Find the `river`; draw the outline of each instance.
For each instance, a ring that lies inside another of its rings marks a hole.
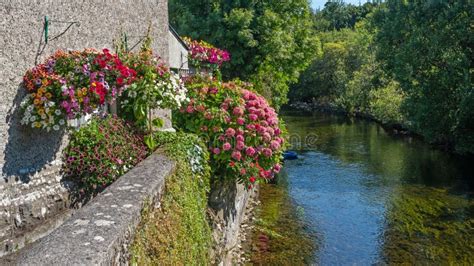
[[[293,206],[291,213],[302,224],[301,229],[304,235],[311,236],[312,241],[310,258],[306,258],[304,264],[337,265],[360,265],[401,263],[432,264],[474,264],[474,159],[448,154],[416,139],[389,135],[376,123],[364,120],[320,113],[285,112],[283,116],[289,130],[292,149],[298,151],[299,159],[286,162],[278,185],[269,185],[262,187],[262,213],[273,204],[268,194],[279,188]],[[254,262],[272,262],[264,256],[279,257],[267,251]],[[285,222],[280,227],[271,229],[277,232],[285,230]],[[278,237],[274,237],[274,245],[278,245]],[[307,248],[307,244],[295,250]]]

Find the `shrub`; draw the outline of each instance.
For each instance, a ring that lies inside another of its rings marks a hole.
[[[94,117],[89,124],[72,133],[68,147],[64,150],[65,162],[64,169],[66,176],[79,182],[86,192],[90,192],[105,187],[111,183],[141,161],[146,158],[149,152],[143,142],[143,137],[135,132],[133,128],[121,119],[111,116],[104,118]]]
[[[404,95],[400,88],[398,83],[394,81],[390,81],[387,85],[381,88],[371,91],[370,106],[371,112],[375,118],[383,123],[388,124],[401,124],[405,121],[402,113],[401,108],[404,99]]]
[[[160,118],[154,118],[151,111],[158,108],[163,108],[178,109],[187,101],[186,90],[178,75],[171,72],[165,64],[158,56],[154,55],[150,47],[151,39],[147,38],[139,53],[128,53],[121,55],[127,65],[133,66],[137,74],[136,80],[129,86],[126,89],[121,97],[121,116],[131,121],[134,121],[137,126],[147,133],[145,136],[145,142],[150,149],[156,148],[152,135],[153,129],[161,127],[163,122]]]
[[[145,209],[131,249],[131,261],[133,265],[181,265],[185,263],[196,265],[209,265],[209,252],[212,242],[211,229],[206,215],[209,186],[210,169],[208,163],[209,155],[203,142],[196,136],[191,134],[160,132],[155,134],[155,142],[164,150],[165,154],[176,161],[176,169],[174,174],[166,179],[165,191],[161,200],[160,208],[155,210]]]
[[[201,136],[208,142],[208,147],[211,152],[211,165],[216,175],[234,178],[250,187],[254,184],[271,179],[275,173],[280,171],[280,162],[284,140],[278,117],[274,109],[270,107],[264,98],[251,91],[251,84],[238,81],[225,83],[206,77],[197,76],[187,81],[190,99],[189,104],[174,115],[178,127]]]
[[[93,49],[87,49],[83,51],[74,51],[68,52],[58,51],[43,63],[26,72],[23,81],[28,93],[25,97],[21,105],[24,111],[24,115],[21,123],[25,125],[31,124],[33,128],[42,128],[48,130],[57,130],[66,125],[67,119],[79,118],[84,115],[92,113],[98,107],[108,101],[113,102],[119,93],[134,80],[136,74],[134,70],[124,65],[122,61],[114,54],[105,49],[101,52]]]

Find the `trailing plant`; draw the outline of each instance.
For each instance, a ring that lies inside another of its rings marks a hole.
[[[195,135],[179,133],[159,132],[154,134],[157,145],[172,159],[176,161],[176,169],[174,174],[166,179],[165,191],[161,200],[160,208],[153,210],[148,208],[143,212],[141,222],[131,248],[131,265],[180,265],[184,263],[196,265],[207,265],[210,259],[209,251],[212,243],[211,231],[206,212],[209,187],[210,169],[208,164],[209,156],[205,145],[200,138]]]
[[[193,40],[190,38],[185,37],[184,40],[190,48],[190,52],[188,58],[190,64],[198,69],[209,69],[213,73],[217,72],[224,62],[230,61],[230,54],[226,50],[222,50],[217,48],[210,44],[204,41]]]
[[[84,192],[91,192],[104,187],[110,184],[134,166],[147,157],[149,151],[144,144],[142,135],[138,134],[131,125],[116,117],[108,116],[104,118],[94,117],[89,124],[72,133],[70,137],[70,141],[64,152],[64,172],[67,177],[77,181],[84,190]]]
[[[283,128],[274,109],[270,107],[265,99],[252,91],[252,84],[239,81],[223,83],[209,77],[197,76],[187,80],[190,100],[189,104],[174,115],[178,127],[186,131],[198,134],[206,140],[211,154],[211,166],[215,174],[223,177],[236,178],[240,183],[244,183],[250,188],[255,184],[269,180],[280,171],[280,163],[284,142]]]
[[[21,104],[23,111],[23,117],[20,123],[36,128],[42,128],[48,130],[57,130],[66,125],[67,119],[79,118],[86,114],[90,114],[107,101],[114,102],[117,96],[129,85],[134,81],[136,72],[127,66],[114,54],[105,49],[100,52],[93,49],[88,49],[81,51],[72,51],[68,52],[58,51],[43,63],[27,71],[23,79],[27,94]]]
[[[162,127],[163,123],[162,119],[153,117],[153,110],[159,108],[179,109],[183,103],[187,101],[186,90],[178,75],[171,72],[165,64],[158,56],[154,55],[151,49],[151,38],[147,37],[139,53],[127,53],[122,56],[124,61],[135,69],[137,76],[134,82],[126,88],[121,98],[121,115],[129,120],[134,121],[140,128],[146,132],[145,138],[145,142],[150,149],[156,148],[156,144],[152,136],[154,129]]]

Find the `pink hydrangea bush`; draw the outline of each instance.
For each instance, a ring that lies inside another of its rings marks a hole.
[[[189,91],[190,101],[188,105],[182,108],[175,116],[177,125],[185,130],[198,134],[208,142],[211,155],[211,161],[215,174],[228,177],[236,177],[238,181],[245,184],[250,188],[257,183],[265,182],[273,178],[275,174],[279,172],[281,168],[280,162],[285,141],[282,127],[277,114],[264,98],[252,91],[251,84],[240,82],[232,82],[222,83],[207,77],[196,76],[187,81],[187,87]]]

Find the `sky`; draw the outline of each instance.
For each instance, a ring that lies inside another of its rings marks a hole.
[[[322,9],[327,1],[328,0],[311,0],[312,4],[312,8],[315,9],[320,8]],[[360,1],[362,4],[368,1],[366,0],[344,0],[344,2],[353,4],[358,5]]]

